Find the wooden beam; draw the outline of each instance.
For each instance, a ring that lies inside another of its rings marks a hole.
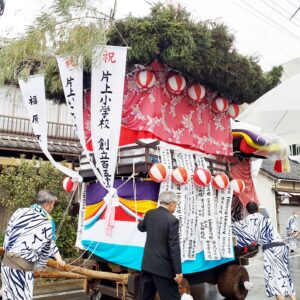
[[[34,277],[37,278],[56,278],[75,279],[88,279],[88,277],[83,275],[70,272],[52,271],[51,272],[47,271],[37,271],[35,272],[34,273]]]
[[[96,271],[72,265],[67,264],[63,267],[59,266],[58,262],[54,260],[50,259],[49,258],[47,265],[47,266],[57,270],[71,272],[87,276],[87,277],[97,279],[104,279],[112,281],[121,282],[127,285],[128,281],[129,274],[119,274],[108,272]]]
[[[69,272],[79,274],[85,276],[85,278],[102,279],[119,282],[126,284],[128,284],[128,280],[129,274],[119,274],[108,272],[96,271],[84,268],[77,266],[66,264],[64,267],[60,266],[58,262],[54,260],[50,259],[49,259],[47,263],[47,266],[56,270],[67,272]],[[0,255],[3,255],[5,252],[4,248],[0,247]],[[57,275],[60,273],[62,272],[58,272]],[[61,276],[63,275],[58,275]],[[62,277],[57,277],[60,278]]]

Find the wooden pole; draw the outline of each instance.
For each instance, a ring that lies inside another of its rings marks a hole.
[[[104,279],[112,281],[123,282],[121,283],[127,284],[128,282],[128,274],[119,274],[108,272],[96,271],[76,266],[66,264],[64,267],[60,266],[59,265],[57,261],[50,259],[49,258],[47,265],[47,266],[57,270],[71,272],[87,276],[87,277],[97,279]]]
[[[88,277],[80,274],[64,272],[56,271],[49,272],[47,271],[37,271],[35,272],[34,273],[34,277],[37,278],[57,278],[74,279],[88,279]]]
[[[79,274],[85,276],[85,278],[102,279],[119,282],[126,284],[128,283],[128,280],[129,274],[119,274],[108,272],[96,271],[76,266],[67,264],[63,267],[59,265],[57,261],[50,259],[49,259],[47,263],[47,266],[56,270],[68,272],[75,274],[73,273]],[[0,249],[0,255],[4,255],[5,251],[1,246]],[[57,275],[62,272],[56,272]],[[44,272],[39,272],[42,273]]]

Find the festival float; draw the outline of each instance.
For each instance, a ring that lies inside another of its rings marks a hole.
[[[247,271],[242,265],[247,263],[247,258],[254,256],[257,252],[257,247],[239,249],[234,245],[231,229],[231,221],[240,210],[239,203],[244,205],[249,201],[258,201],[251,177],[251,157],[287,159],[286,147],[275,140],[241,129],[232,130],[231,120],[238,116],[239,106],[228,99],[192,80],[185,79],[183,75],[155,61],[146,67],[140,66],[125,76],[125,82],[119,145],[113,181],[113,189],[109,198],[106,190],[97,179],[85,155],[81,156],[80,173],[83,178],[81,216],[77,246],[92,253],[100,258],[99,263],[100,269],[113,270],[112,263],[118,266],[118,272],[130,274],[125,299],[138,299],[138,281],[146,235],[137,230],[137,224],[148,210],[156,207],[159,193],[166,190],[174,190],[180,199],[175,214],[180,223],[180,237],[183,273],[190,285],[206,282],[217,284],[221,294],[232,299],[245,299],[248,293],[247,286],[249,279]],[[94,292],[95,299],[103,294],[115,295],[115,286],[99,282],[92,282],[90,287]],[[88,90],[85,95],[85,116],[92,116],[89,99],[94,97]],[[84,121],[87,138],[93,137],[89,126],[91,120],[87,117]],[[101,151],[110,143],[106,142]]]
[[[83,250],[82,256],[96,260],[95,271],[72,266],[61,268],[69,273],[80,273],[87,281],[87,289],[92,291],[91,299],[101,299],[102,295],[108,295],[120,299],[138,299],[139,276],[146,234],[137,231],[137,225],[147,211],[158,207],[158,193],[168,190],[175,191],[179,199],[175,215],[179,219],[182,268],[186,280],[180,288],[181,293],[189,293],[194,285],[205,282],[217,284],[221,294],[229,299],[244,300],[248,294],[249,276],[243,264],[247,264],[247,259],[257,253],[257,247],[250,245],[245,249],[239,249],[235,246],[230,223],[240,217],[242,208],[250,201],[258,201],[251,175],[251,159],[272,157],[276,160],[275,169],[280,172],[288,170],[288,147],[274,136],[269,136],[247,130],[232,121],[239,116],[240,104],[254,101],[256,97],[272,87],[265,84],[265,89],[255,90],[255,86],[266,77],[254,62],[236,54],[231,48],[232,38],[228,36],[223,26],[213,25],[211,30],[204,28],[214,38],[207,44],[210,51],[194,52],[195,62],[189,55],[180,55],[173,59],[168,59],[171,52],[177,54],[172,43],[162,35],[163,42],[145,59],[150,36],[148,31],[137,32],[142,41],[132,40],[132,49],[122,46],[124,38],[130,43],[131,28],[119,26],[117,38],[110,38],[110,44],[119,46],[98,45],[92,50],[90,86],[84,83],[84,67],[81,60],[74,61],[72,55],[56,56],[65,98],[82,150],[79,170],[72,170],[56,162],[47,149],[47,119],[44,75],[35,75],[19,81],[24,103],[27,109],[37,141],[46,156],[54,165],[68,176],[62,185],[67,192],[81,191],[79,218],[76,246]],[[205,55],[220,49],[231,59],[230,65],[213,67],[213,63]],[[176,30],[190,28],[185,14],[172,8],[167,14],[171,21],[183,19]],[[163,32],[166,19],[160,16],[160,10],[154,11],[153,23]],[[241,71],[250,80],[245,84],[227,71],[236,64],[237,72]],[[179,53],[190,49],[183,34],[177,34]],[[200,35],[194,38],[195,45],[205,37]],[[224,45],[217,45],[220,37],[226,39]],[[122,32],[128,28],[129,36]],[[136,55],[135,45],[141,55]],[[145,52],[138,48],[145,45]],[[54,263],[50,262],[51,266],[58,268]],[[132,31],[137,27],[134,22]],[[243,91],[250,87],[252,91]],[[202,29],[207,25],[199,25]]]
[[[73,278],[86,278],[87,289],[92,291],[91,299],[101,299],[103,294],[122,299],[138,299],[138,286],[146,234],[138,231],[137,225],[147,211],[157,207],[159,193],[170,189],[178,195],[179,201],[175,214],[180,224],[180,242],[182,257],[182,267],[185,279],[179,291],[190,294],[192,285],[206,282],[217,284],[220,294],[231,299],[244,300],[248,294],[249,276],[245,267],[249,258],[257,253],[257,246],[251,245],[245,249],[239,249],[235,246],[230,223],[240,216],[242,208],[249,200],[258,202],[251,176],[251,158],[276,158],[275,171],[288,171],[288,148],[278,137],[255,133],[232,121],[239,115],[239,105],[191,78],[185,78],[183,74],[156,60],[146,66],[138,65],[126,75],[125,68],[127,47],[100,46],[93,51],[91,89],[83,90],[83,67],[74,63],[70,57],[56,57],[67,103],[83,152],[78,173],[56,162],[47,149],[47,142],[44,79],[42,75],[35,75],[19,82],[25,105],[28,111],[36,138],[44,153],[53,164],[68,176],[62,184],[66,192],[73,192],[79,187],[81,191],[81,201],[76,246],[83,250],[83,255],[96,260],[96,271],[68,265],[61,269],[72,274]],[[54,273],[52,277],[69,277],[63,273]],[[49,261],[48,266],[59,268],[54,262]]]

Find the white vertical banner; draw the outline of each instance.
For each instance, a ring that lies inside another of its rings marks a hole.
[[[104,181],[105,187],[109,189],[113,187],[115,169],[117,161],[118,149],[120,133],[123,96],[125,72],[127,47],[102,46],[93,48],[92,60],[91,115],[91,133],[96,165]]]
[[[83,182],[81,186],[80,209],[79,207],[79,210],[78,219],[77,234],[75,246],[79,248],[82,248],[82,244],[81,244],[83,232],[84,224],[84,218],[86,206],[86,199],[87,185],[88,184]]]
[[[89,151],[87,150],[84,132],[83,117],[83,72],[82,59],[79,59],[79,63],[74,63],[70,57],[63,57],[57,56],[56,58],[58,63],[60,74],[61,79],[65,96],[67,107],[81,145],[94,173],[101,185],[105,186],[104,181],[92,160]]]
[[[233,192],[230,186],[224,190],[218,190],[218,201],[217,205],[218,217],[218,233],[219,241],[221,256],[225,258],[234,258],[233,247],[232,235],[231,222],[231,208],[232,198]]]
[[[217,218],[215,212],[215,201],[213,195],[212,185],[210,184],[205,187],[197,187],[198,193],[197,197],[198,209],[198,214],[199,216],[197,225],[198,229],[198,235],[197,243],[203,243],[204,255],[206,260],[218,260],[221,258],[218,238],[217,223]],[[203,156],[195,155],[197,167],[207,168],[206,162]]]
[[[74,179],[76,179],[80,182],[82,181],[82,177],[76,172],[56,162],[48,150],[47,123],[47,106],[45,93],[44,76],[42,75],[35,75],[33,76],[29,76],[27,80],[19,79],[20,90],[21,90],[23,102],[27,110],[33,130],[35,136],[42,150],[45,155],[54,166],[62,172]]]

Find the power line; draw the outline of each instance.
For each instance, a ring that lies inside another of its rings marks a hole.
[[[237,15],[225,5],[223,5],[223,0],[217,0],[219,1],[219,5],[229,12],[229,13],[235,20],[236,18],[238,23],[240,26],[242,22],[244,25],[243,27],[248,30],[251,29],[253,32],[254,33],[261,36],[261,37],[265,39],[265,35],[264,35],[260,32],[256,30],[251,27],[249,27],[249,23],[246,23],[244,19],[241,17]],[[284,48],[273,42],[275,41],[270,40],[269,42],[274,45],[276,50],[280,50],[277,52],[281,52],[288,56],[291,56],[291,53],[288,53],[285,48]],[[266,61],[267,60],[269,59],[265,57]],[[270,61],[269,61],[270,63],[272,62]]]
[[[284,18],[284,19],[288,19],[289,18],[280,11],[275,8],[269,4],[266,0],[262,0],[265,5],[266,5],[276,12]],[[291,21],[294,25],[300,28],[300,26],[296,23],[293,21]],[[290,18],[289,20],[291,20]]]
[[[297,9],[291,17],[290,20],[297,14],[300,9],[300,7],[297,8]]]
[[[257,14],[252,11],[251,11],[237,3],[233,0],[230,0],[237,6],[238,6],[247,12],[251,14],[268,24],[274,27],[274,24],[277,28],[276,29],[286,34],[287,33],[291,36],[295,37],[298,41],[300,41],[300,37],[296,35],[290,31],[283,27],[281,25],[274,21],[270,18],[253,7],[243,0],[241,0],[241,1],[253,10],[263,16],[266,19],[263,19],[257,15]],[[267,21],[268,20],[270,21]]]

